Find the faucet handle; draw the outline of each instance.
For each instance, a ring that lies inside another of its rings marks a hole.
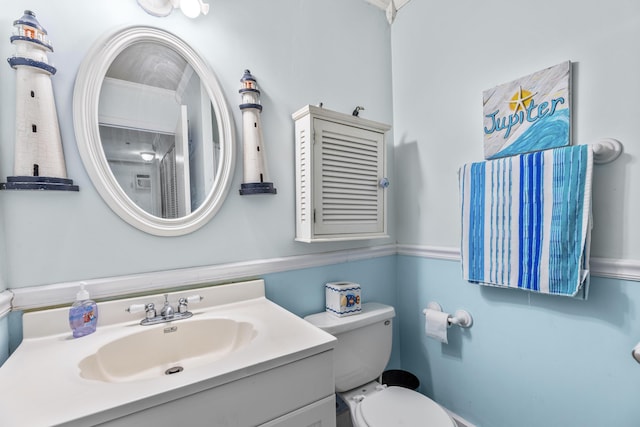
[[[146,318],[151,319],[157,316],[156,315],[155,305],[153,303],[149,303],[145,305]]]
[[[178,304],[178,313],[183,313],[187,312],[187,309],[188,299],[183,297],[179,299]]]
[[[146,309],[146,305],[144,304],[133,304],[124,310],[126,311],[133,314],[133,313],[137,313],[145,310]]]
[[[188,304],[193,303],[197,303],[199,302],[204,298],[199,295],[192,295],[192,296],[180,298],[178,302],[178,311],[179,313],[183,313],[187,312],[187,310]]]
[[[124,310],[132,314],[145,311],[145,317],[149,319],[155,317],[156,315],[155,305],[151,303],[146,304],[133,304]]]
[[[192,295],[188,297],[187,296],[186,301],[189,303],[197,303],[203,300],[205,298],[199,295]]]

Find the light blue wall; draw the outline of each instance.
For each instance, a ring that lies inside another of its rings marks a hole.
[[[270,274],[265,276],[266,297],[301,317],[314,313],[324,311],[324,284],[333,281],[349,281],[361,284],[362,288],[362,302],[374,301],[395,306],[398,302],[396,296],[396,255],[361,261],[342,263],[324,267],[311,268],[281,273]],[[392,354],[389,364],[389,368],[400,368],[400,337],[399,322],[394,322],[394,342]]]
[[[387,256],[379,258],[341,263],[327,266],[301,269],[278,273],[273,273],[260,277],[265,280],[266,297],[295,314],[302,317],[315,313],[324,311],[324,284],[329,282],[342,281],[349,281],[361,284],[362,288],[362,302],[374,301],[395,306],[398,302],[396,298],[396,256]],[[0,327],[4,330],[9,329],[10,333],[9,338],[0,333],[0,365],[6,359],[7,355],[15,350],[22,340],[22,312],[13,312],[9,317],[0,320]],[[394,323],[394,342],[392,354],[389,364],[389,368],[400,368],[399,322]]]
[[[18,0],[0,16],[0,27],[8,29],[25,8],[33,9],[49,31],[57,51],[50,56],[59,70],[53,81],[69,175],[82,188],[78,194],[0,192],[5,234],[7,286],[16,288],[72,280],[294,255],[393,242],[431,247],[457,247],[459,237],[456,170],[461,163],[482,159],[482,90],[569,59],[574,62],[575,136],[579,144],[610,136],[625,142],[625,155],[612,165],[598,166],[594,173],[594,256],[640,260],[639,223],[633,219],[640,206],[637,130],[640,56],[632,54],[640,37],[640,5],[626,0],[585,5],[568,0],[542,0],[534,6],[499,0],[443,2],[412,1],[400,11],[391,31],[380,11],[360,0],[241,0],[212,3],[211,15],[191,22],[178,13],[163,19],[149,17],[131,0],[87,3],[81,0]],[[400,256],[266,275],[267,296],[301,316],[323,309],[322,283],[336,278],[364,283],[364,299],[395,303],[399,313],[391,366],[409,369],[421,378],[422,391],[482,427],[507,427],[635,425],[640,413],[635,403],[640,387],[640,371],[628,353],[639,337],[640,284],[594,278],[588,302],[537,296],[522,292],[480,288],[461,281],[459,263]],[[219,77],[239,128],[237,86],[243,69],[251,68],[263,91],[265,141],[271,177],[278,189],[278,196],[241,197],[236,194],[241,181],[240,158],[231,194],[220,213],[199,232],[180,238],[157,238],[137,231],[120,220],[98,197],[79,159],[70,116],[74,74],[91,43],[103,32],[125,24],[156,25],[180,35],[202,53]],[[365,105],[365,117],[393,124],[392,196],[395,201],[390,220],[392,238],[386,241],[309,245],[294,242],[293,126],[289,115],[303,104],[322,102],[329,108],[348,112],[356,105]],[[475,317],[475,325],[468,331],[452,330],[448,346],[424,339],[421,308],[432,298],[449,310],[466,307]],[[13,71],[7,66],[0,70],[0,177],[12,174]],[[0,57],[11,56],[14,48],[6,41],[0,44]]]
[[[640,391],[640,368],[630,355],[631,349],[640,338],[640,314],[637,307],[640,296],[639,283],[597,278],[592,278],[588,301],[528,293],[523,291],[491,288],[467,283],[461,279],[459,263],[399,255],[397,268],[400,273],[398,303],[402,367],[416,374],[421,382],[421,391],[453,411],[482,427],[511,427],[570,426],[592,427],[637,425],[640,414],[637,402]],[[450,328],[448,346],[425,337],[422,310],[430,300],[439,302],[445,311],[468,310],[475,319],[471,329]]]
[[[10,57],[16,50],[9,40],[14,20],[22,16],[24,9],[32,10],[48,32],[54,48],[48,59],[59,70],[52,79],[68,174],[80,188],[79,193],[0,191],[0,289],[12,289],[88,279],[263,259],[362,247],[374,244],[366,241],[313,245],[294,242],[295,225],[293,112],[305,105],[323,102],[326,108],[348,113],[358,104],[366,107],[363,117],[387,123],[392,122],[390,30],[381,11],[361,0],[283,0],[271,1],[253,0],[213,1],[210,14],[191,21],[177,10],[169,17],[159,18],[148,15],[132,0],[89,2],[82,0],[16,0],[2,10],[0,21],[3,36],[0,42],[0,58]],[[148,235],[128,225],[108,208],[93,186],[79,156],[72,120],[72,99],[76,73],[89,48],[103,34],[127,25],[151,25],[173,32],[199,52],[217,75],[234,116],[239,154],[231,190],[222,209],[205,227],[184,237],[165,238]],[[273,196],[238,196],[242,176],[241,114],[238,108],[240,79],[248,67],[260,84],[265,148],[270,177],[279,192]],[[0,68],[0,178],[13,175],[15,104],[15,72],[6,64]],[[0,348],[6,348],[6,321],[0,322]],[[20,318],[12,315],[12,330],[19,329]],[[376,244],[395,242],[393,237]],[[394,220],[389,218],[392,237]]]
[[[592,143],[603,137],[616,138],[624,143],[624,154],[614,163],[595,167],[593,181],[593,210],[594,220],[592,256],[640,260],[640,224],[631,213],[640,210],[640,164],[637,160],[640,149],[637,126],[640,107],[634,96],[640,92],[640,55],[634,55],[640,35],[640,3],[626,0],[580,3],[570,0],[540,0],[534,3],[503,0],[462,0],[454,2],[412,1],[400,11],[392,28],[394,122],[397,200],[402,209],[397,210],[398,239],[400,243],[457,248],[459,240],[457,170],[462,164],[483,159],[483,91],[567,60],[573,62],[573,137],[576,144]]]
[[[592,255],[601,258],[626,259],[637,265],[640,259],[640,224],[636,220],[640,202],[640,141],[636,124],[640,106],[634,99],[640,92],[640,55],[635,54],[640,36],[640,3],[620,0],[605,3],[550,0],[523,3],[504,0],[464,0],[453,2],[413,1],[401,9],[392,30],[394,121],[397,197],[397,237],[400,244],[457,250],[460,238],[457,169],[463,163],[482,160],[482,91],[566,60],[573,61],[574,143],[585,144],[607,136],[623,141],[626,153],[613,164],[595,167],[593,194],[594,221]],[[461,281],[460,263],[407,256],[398,256],[398,307],[400,312],[402,366],[420,376],[423,392],[481,427],[600,426],[636,426],[640,417],[640,367],[630,356],[631,349],[640,339],[640,283],[593,277],[589,301],[534,295],[524,291],[484,288]],[[450,329],[450,345],[425,339],[423,309],[431,299],[441,303],[447,312],[465,307],[475,318],[471,330]]]
[[[8,316],[3,317],[5,318],[0,318],[0,365],[6,360],[9,354],[9,320]]]
[[[8,251],[6,262],[8,288],[18,288],[70,281],[293,255],[367,246],[371,241],[314,245],[294,242],[295,225],[293,112],[305,105],[323,102],[326,108],[350,113],[357,104],[365,107],[364,117],[387,123],[392,121],[390,31],[382,12],[362,0],[278,0],[274,1],[242,0],[211,2],[210,14],[191,21],[178,11],[165,18],[156,18],[145,13],[134,0],[113,0],[98,2],[79,0],[17,0],[2,10],[0,25],[5,35],[0,42],[0,58],[10,57],[16,51],[9,41],[13,21],[21,16],[24,9],[34,10],[40,22],[48,31],[55,50],[48,58],[59,70],[52,80],[55,95],[68,174],[80,187],[79,193],[33,192],[0,192]],[[123,26],[136,24],[157,26],[179,36],[201,53],[217,75],[234,116],[239,150],[241,154],[241,123],[239,87],[243,71],[248,68],[258,80],[262,94],[264,140],[269,173],[278,191],[276,196],[240,196],[238,192],[242,178],[242,156],[238,157],[231,191],[222,209],[205,227],[187,236],[170,238],[151,236],[130,226],[113,213],[101,199],[88,177],[79,155],[73,130],[72,99],[75,76],[82,60],[93,42],[102,35]],[[0,70],[0,176],[13,175],[13,147],[15,87],[15,73],[6,63]]]

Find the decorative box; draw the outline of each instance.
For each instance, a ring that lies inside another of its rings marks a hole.
[[[359,284],[348,282],[333,282],[325,284],[325,299],[326,311],[334,315],[341,317],[356,314],[361,312],[361,287]]]

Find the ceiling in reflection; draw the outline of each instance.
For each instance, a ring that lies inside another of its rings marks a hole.
[[[189,64],[182,56],[173,50],[159,44],[147,43],[138,43],[127,48],[116,57],[106,73],[107,77],[124,80],[170,90],[177,91]]]

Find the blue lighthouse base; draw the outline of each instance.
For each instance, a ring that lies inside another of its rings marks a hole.
[[[273,187],[273,183],[265,182],[259,183],[253,183],[241,184],[241,188],[239,191],[240,195],[263,194],[276,194],[277,192],[276,188]]]
[[[0,190],[47,190],[70,191],[79,191],[79,187],[73,184],[73,180],[65,178],[38,176],[9,176],[6,183],[0,183]]]

